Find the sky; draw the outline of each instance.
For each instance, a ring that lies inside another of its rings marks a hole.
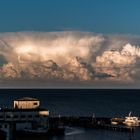
[[[140,34],[139,26],[140,24],[140,15],[139,17],[140,10],[139,6],[140,2],[139,0],[13,0],[15,1],[7,0],[0,0],[0,32],[5,32],[28,31],[55,31],[74,30],[87,31],[101,33],[109,33],[136,34]]]

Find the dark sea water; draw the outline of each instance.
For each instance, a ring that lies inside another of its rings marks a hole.
[[[123,117],[127,116],[130,111],[132,111],[132,114],[136,116],[140,117],[140,90],[121,90],[109,89],[111,90],[97,89],[91,89],[93,90],[85,89],[75,89],[71,90],[49,89],[51,90],[43,89],[26,90],[20,89],[3,90],[5,89],[1,90],[0,91],[0,106],[3,107],[12,107],[12,101],[15,99],[26,96],[33,97],[37,98],[41,100],[42,106],[48,108],[51,116],[57,116],[60,114],[61,116],[65,115],[70,116],[72,115],[77,116],[92,116],[93,112],[97,117]],[[51,140],[140,140],[140,129],[138,126],[136,129],[135,127],[135,132],[132,136],[128,133],[111,131],[103,130],[86,130],[82,128],[67,128],[64,136],[61,136],[49,138]]]

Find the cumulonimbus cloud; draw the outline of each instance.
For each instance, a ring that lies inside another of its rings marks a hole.
[[[140,38],[139,36],[123,35],[111,35],[97,34],[85,32],[47,32],[49,33],[41,32],[19,32],[15,33],[0,33],[0,39],[1,71],[1,75],[0,79],[57,79],[69,81],[77,80],[78,81],[86,81],[93,82],[102,80],[109,81],[113,81],[132,82],[139,81],[136,75],[139,73],[140,48],[139,47],[140,41],[139,43]]]

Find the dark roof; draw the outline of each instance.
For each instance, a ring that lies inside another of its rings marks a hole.
[[[14,101],[40,101],[38,99],[29,97],[25,97],[17,99]]]

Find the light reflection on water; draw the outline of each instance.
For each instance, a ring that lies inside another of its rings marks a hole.
[[[78,130],[77,128],[73,128],[73,132],[72,130],[70,134],[70,132],[65,134],[64,136],[60,136],[46,137],[40,137],[24,138],[19,138],[15,140],[139,140],[139,138],[136,138],[135,134],[126,133],[118,132],[109,131],[103,130],[86,130],[84,131],[80,129]]]
[[[65,136],[76,135],[80,134],[85,133],[85,130],[80,128],[68,127],[66,127],[65,134]]]
[[[87,130],[83,132],[82,130],[80,133],[80,131],[77,133],[73,132],[69,135],[66,135],[62,137],[63,136],[59,137],[53,137],[48,140],[93,140],[91,139],[96,140],[136,140],[135,137],[136,136],[132,134],[131,136],[129,133],[115,132],[103,130]]]

